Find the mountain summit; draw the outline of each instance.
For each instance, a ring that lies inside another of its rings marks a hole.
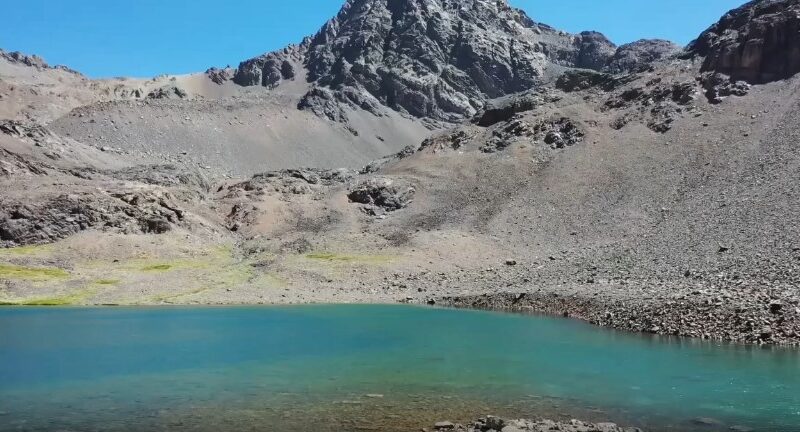
[[[346,118],[345,106],[365,109],[378,115],[386,107],[414,117],[453,122],[472,116],[490,99],[529,89],[567,68],[603,69],[609,66],[617,52],[617,47],[599,32],[588,32],[572,35],[534,21],[521,10],[511,7],[503,0],[348,0],[336,17],[326,23],[316,35],[299,45],[242,62],[234,79],[238,84],[274,86],[287,79],[295,79],[297,67],[303,68],[312,87],[299,106],[337,121]],[[657,45],[656,59],[675,47]]]

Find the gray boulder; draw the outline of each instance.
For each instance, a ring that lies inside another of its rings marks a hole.
[[[348,195],[349,201],[364,205],[369,214],[379,214],[382,212],[391,212],[407,207],[411,202],[415,192],[415,188],[404,180],[385,177],[375,177],[360,182],[351,189]]]

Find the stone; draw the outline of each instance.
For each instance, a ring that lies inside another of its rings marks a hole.
[[[415,188],[407,182],[401,179],[393,179],[386,177],[375,177],[360,182],[353,187],[349,192],[348,197],[351,202],[362,204],[372,207],[376,207],[382,210],[390,212],[402,209],[408,206],[411,202],[415,192]]]
[[[506,421],[502,418],[491,416],[487,416],[485,423],[485,428],[497,431],[502,431],[506,425]]]
[[[510,266],[515,266],[517,265],[517,261],[513,259],[509,259],[505,260],[505,265]]]
[[[692,419],[692,423],[703,426],[719,426],[723,423],[716,419],[707,417],[700,417]]]
[[[455,429],[455,424],[451,422],[447,421],[442,421],[441,422],[437,422],[434,426],[436,430],[451,430]]]

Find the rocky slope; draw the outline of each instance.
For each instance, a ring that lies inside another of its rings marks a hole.
[[[316,35],[295,46],[245,62],[237,69],[213,69],[201,74],[145,80],[93,80],[18,54],[0,59],[0,170],[0,241],[10,249],[0,250],[0,302],[19,304],[107,304],[349,302],[405,302],[549,312],[628,330],[766,344],[800,344],[800,227],[797,223],[800,119],[800,78],[792,75],[795,0],[753,2],[730,13],[681,53],[664,41],[642,41],[617,48],[597,33],[567,34],[537,23],[502,2],[352,0]],[[754,46],[763,47],[753,75],[730,61]]]

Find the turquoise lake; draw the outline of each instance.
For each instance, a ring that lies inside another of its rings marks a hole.
[[[400,306],[345,306],[206,308],[0,308],[0,431],[229,431],[414,431],[440,420],[465,421],[489,414],[511,417],[578,418],[595,421],[613,421],[654,431],[729,430],[733,425],[758,431],[800,431],[800,351],[737,346],[683,339],[645,336],[600,329],[575,321],[548,317]]]

